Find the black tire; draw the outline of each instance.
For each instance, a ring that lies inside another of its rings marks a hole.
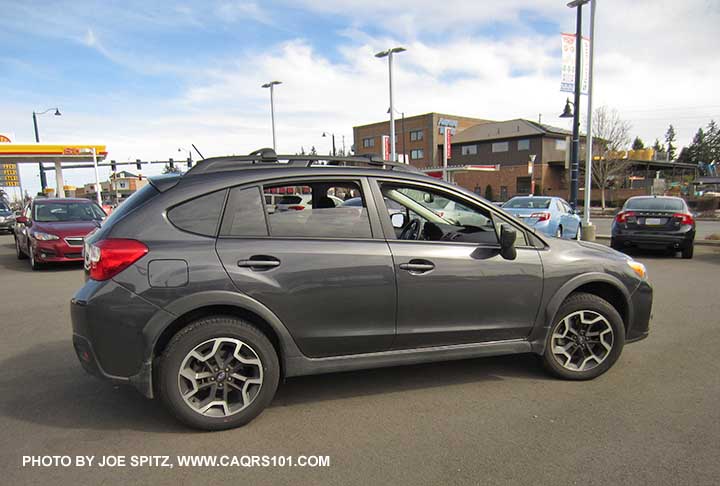
[[[616,309],[607,301],[593,294],[581,293],[574,293],[569,296],[560,307],[548,332],[545,349],[542,359],[544,367],[552,374],[560,378],[570,380],[589,380],[600,376],[613,366],[621,354],[625,341],[625,329],[623,321]],[[560,363],[553,353],[552,340],[553,334],[560,325],[563,319],[573,313],[582,310],[591,311],[601,315],[607,320],[613,332],[613,340],[611,348],[602,362],[586,371],[572,370],[565,367]]]
[[[613,239],[611,238],[610,244],[611,248],[617,251],[622,251],[622,246]]]
[[[280,368],[277,354],[273,346],[264,334],[247,322],[231,316],[214,316],[195,321],[181,330],[173,337],[162,355],[157,372],[158,384],[157,388],[159,395],[172,414],[180,421],[191,427],[208,431],[229,429],[245,425],[262,412],[272,402],[279,382]],[[191,408],[183,399],[178,382],[178,373],[185,358],[195,347],[208,340],[222,337],[240,340],[249,345],[254,350],[261,362],[263,371],[262,385],[256,396],[247,407],[231,415],[220,417],[209,417]]]
[[[24,253],[20,247],[19,241],[16,236],[15,238],[16,256],[18,260],[23,260],[27,258],[27,255]]]
[[[43,265],[39,262],[36,259],[31,246],[28,246],[28,255],[30,259],[31,269],[34,271],[38,271],[42,269]]]
[[[692,259],[693,257],[694,249],[694,245],[695,244],[691,243],[690,244],[683,248],[682,251],[682,258],[685,259]]]
[[[556,237],[562,239],[563,237],[563,230],[562,226],[558,226],[558,228],[555,235]]]

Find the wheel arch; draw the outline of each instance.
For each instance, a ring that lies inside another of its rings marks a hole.
[[[288,358],[302,355],[288,330],[276,315],[261,303],[244,294],[226,291],[209,291],[181,298],[165,307],[165,312],[157,314],[148,324],[143,331],[146,349],[146,361],[151,362],[159,356],[176,333],[195,320],[212,315],[228,315],[248,321],[265,334],[276,349],[281,367],[282,376],[286,375]]]
[[[595,272],[576,276],[561,286],[550,299],[545,308],[545,312],[540,314],[541,321],[536,327],[536,331],[531,334],[530,339],[534,351],[538,353],[544,352],[546,335],[554,320],[561,305],[571,294],[580,292],[592,294],[604,299],[618,311],[624,323],[627,336],[633,317],[630,294],[624,284],[614,276],[605,273]]]

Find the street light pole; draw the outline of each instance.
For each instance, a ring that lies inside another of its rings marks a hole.
[[[397,160],[395,134],[395,124],[393,98],[393,71],[392,66],[393,54],[406,51],[406,49],[402,47],[395,47],[384,51],[379,52],[374,56],[378,58],[388,57],[389,81],[390,120],[390,135],[391,153],[390,158],[393,162]]]
[[[264,88],[269,88],[270,90],[271,113],[272,133],[273,146],[273,150],[276,151],[276,134],[275,127],[274,104],[274,86],[276,85],[283,84],[279,81],[272,81],[261,86]]]
[[[336,150],[335,135],[334,133],[330,133],[332,140],[332,156],[336,156]],[[322,137],[326,137],[328,136],[328,132],[323,132],[322,135]]]
[[[594,33],[596,8],[597,0],[591,0],[591,11],[589,36],[590,40],[589,59],[588,88],[588,109],[586,135],[586,158],[585,179],[584,212],[582,225],[583,227],[583,239],[595,241],[595,229],[590,220],[592,159],[593,147],[592,122],[593,108],[592,99],[593,95],[594,47],[595,42]]]
[[[42,115],[47,113],[53,110],[55,110],[54,116],[60,116],[61,114],[58,108],[50,108],[44,111],[40,112],[32,111],[34,129],[35,139],[36,143],[39,143],[39,134],[37,120],[37,115]],[[43,194],[47,186],[47,181],[45,171],[43,167],[42,163],[38,163],[40,176],[41,187]]]
[[[582,70],[581,56],[582,52],[582,5],[590,0],[576,0],[568,4],[568,7],[577,9],[576,16],[575,76],[574,97],[574,107],[571,154],[571,173],[570,204],[573,209],[577,209],[578,189],[579,183],[578,179],[579,165],[579,112]]]

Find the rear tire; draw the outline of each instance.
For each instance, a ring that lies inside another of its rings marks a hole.
[[[694,245],[695,244],[691,243],[689,245],[682,249],[682,258],[685,259],[692,259],[693,257],[694,249]]]
[[[625,341],[625,330],[623,320],[615,308],[605,300],[593,294],[576,293],[569,296],[560,307],[546,338],[546,345],[542,360],[547,371],[560,378],[570,380],[589,380],[600,376],[613,366],[621,354]]]
[[[197,320],[180,331],[172,338],[160,360],[157,376],[159,395],[172,414],[182,422],[191,427],[204,430],[223,430],[245,425],[258,415],[271,403],[279,383],[280,367],[277,353],[267,337],[251,324],[231,316],[215,316]]]
[[[580,241],[582,240],[582,225],[580,224],[579,223],[578,228],[575,236],[575,240]]]
[[[617,251],[622,251],[622,246],[613,239],[611,239],[610,245],[612,249],[616,250]]]
[[[563,236],[563,229],[560,225],[556,231],[555,237],[558,238],[562,238]]]

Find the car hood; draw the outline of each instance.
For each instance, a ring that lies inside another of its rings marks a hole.
[[[32,227],[32,231],[40,231],[56,235],[60,237],[79,236],[85,236],[92,231],[99,227],[100,223],[96,221],[68,221],[66,222],[35,222]]]

